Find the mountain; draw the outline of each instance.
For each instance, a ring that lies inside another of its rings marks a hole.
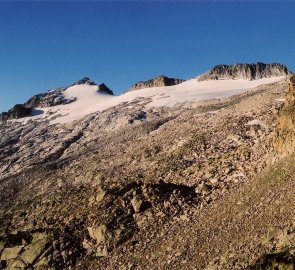
[[[255,80],[265,78],[280,76],[286,76],[291,74],[287,67],[281,64],[274,63],[270,64],[265,64],[259,62],[255,64],[245,64],[223,65],[218,65],[214,67],[210,70],[204,74],[197,77],[198,81],[216,80],[233,79],[238,79]]]
[[[62,87],[55,89],[50,90],[47,92],[38,94],[31,97],[28,101],[23,104],[19,104],[15,106],[7,112],[0,114],[0,121],[15,119],[26,117],[34,115],[34,108],[47,108],[56,106],[69,104],[76,101],[79,94],[75,95],[70,94],[73,88],[82,87],[87,92],[86,88],[92,89],[92,95],[98,94],[99,95],[109,95],[113,96],[113,92],[103,83],[98,85],[87,77],[86,77],[66,87]]]
[[[102,84],[98,85],[86,77],[67,87],[63,87],[48,91],[34,96],[24,103],[23,107],[31,109],[31,114],[34,118],[51,119],[50,123],[64,123],[79,119],[93,113],[104,110],[123,103],[129,103],[139,98],[146,100],[146,107],[177,106],[194,102],[200,100],[225,97],[240,93],[263,84],[273,83],[279,81],[287,75],[282,76],[264,77],[260,79],[250,81],[246,79],[239,80],[235,80],[231,78],[222,80],[216,83],[216,80],[208,81],[202,81],[194,79],[183,81],[178,79],[168,78],[164,76],[160,76],[148,81],[136,84],[131,90],[126,92],[119,96],[114,96],[112,91],[106,85]],[[3,113],[0,117],[0,121],[16,118],[13,109],[11,114]],[[21,114],[17,118],[30,116],[28,111],[27,114]]]
[[[292,118],[294,111],[294,77],[290,75],[252,80],[232,79],[201,81],[194,79],[172,86],[140,89],[117,96],[109,95],[106,87],[99,86],[86,77],[60,91],[64,99],[74,99],[69,103],[30,108],[32,116],[0,122],[0,269],[222,269],[290,269],[294,266],[295,234],[295,222],[294,204],[295,189],[294,124]]]
[[[181,83],[185,81],[186,80],[171,78],[167,77],[163,75],[161,75],[146,81],[140,81],[136,83],[129,89],[126,92],[137,90],[145,88],[157,87],[170,86],[176,85]]]

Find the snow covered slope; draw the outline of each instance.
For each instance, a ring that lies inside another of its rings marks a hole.
[[[98,86],[85,84],[70,86],[63,94],[66,99],[76,98],[76,101],[65,105],[60,105],[48,108],[35,108],[35,116],[17,120],[22,121],[32,119],[42,119],[50,117],[52,123],[68,123],[74,120],[77,120],[89,114],[106,109],[124,102],[130,102],[138,98],[149,98],[150,101],[146,107],[176,106],[195,101],[210,99],[220,98],[242,93],[248,90],[264,84],[276,83],[286,77],[281,76],[250,81],[248,80],[225,80],[197,81],[195,78],[174,86],[147,88],[125,93],[119,96],[114,96],[105,94],[98,91]]]

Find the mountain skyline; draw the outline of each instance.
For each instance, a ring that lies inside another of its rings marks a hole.
[[[16,103],[21,103],[33,95],[75,81],[80,78],[87,76],[99,83],[105,83],[118,94],[131,87],[135,82],[148,79],[163,74],[170,77],[189,79],[203,73],[218,64],[226,64],[260,62],[277,62],[285,64],[291,71],[295,70],[294,62],[295,54],[292,45],[294,41],[294,29],[292,25],[292,14],[295,4],[291,2],[249,2],[169,2],[139,2],[87,2],[83,3],[79,2],[0,2],[0,32],[2,39],[0,54],[1,61],[0,90],[0,111],[6,111]]]

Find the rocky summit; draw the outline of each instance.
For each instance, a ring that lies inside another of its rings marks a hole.
[[[167,86],[171,86],[179,84],[185,81],[186,80],[171,78],[167,77],[163,75],[161,75],[146,81],[140,81],[136,83],[129,89],[126,92],[142,89],[147,88],[156,87]]]
[[[170,98],[170,91],[164,87],[150,96],[140,96],[141,90],[119,96],[109,95],[106,86],[98,86],[87,79],[69,87],[56,90],[66,98],[77,95],[77,100],[66,104],[44,107],[44,114],[0,121],[0,269],[164,269],[230,270],[235,269],[295,269],[295,158],[294,149],[295,127],[293,116],[295,111],[294,76],[288,75],[284,77],[272,77],[263,81],[243,79],[241,84],[235,80],[207,82],[202,96],[167,106],[159,102]],[[204,83],[193,79],[175,87],[174,91],[181,96],[193,89],[201,91]],[[240,88],[226,96],[216,95],[216,87]],[[76,112],[86,107],[88,113],[74,117]],[[87,105],[95,106],[97,102],[102,104],[92,112]],[[55,121],[68,116],[67,121]],[[41,96],[38,102],[44,101],[46,96]]]
[[[275,63],[269,64],[265,64],[259,62],[255,64],[245,64],[223,65],[217,65],[210,70],[204,74],[197,77],[199,81],[215,80],[234,79],[240,79],[253,80],[271,77],[276,76],[286,76],[292,73],[287,69],[287,67],[281,64]]]

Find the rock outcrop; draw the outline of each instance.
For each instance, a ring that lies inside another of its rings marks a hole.
[[[284,105],[280,111],[278,117],[278,121],[274,137],[274,147],[277,152],[282,155],[287,155],[295,151],[295,146],[295,74],[290,79],[289,83],[288,92],[286,96],[286,101]]]
[[[90,85],[96,85],[96,83],[89,78],[87,77],[85,77],[73,84],[74,85],[85,85],[83,84]]]
[[[207,72],[197,77],[198,81],[216,80],[233,79],[240,79],[253,80],[272,77],[285,76],[291,74],[287,67],[281,64],[275,63],[269,64],[265,64],[259,62],[255,64],[245,64],[223,65],[217,65]]]
[[[101,93],[107,94],[110,95],[114,95],[112,90],[107,87],[104,83],[100,84],[98,86],[98,92]]]
[[[73,98],[69,99],[64,98],[63,93],[67,88],[66,87],[62,87],[47,92],[36,95],[35,95],[27,101],[24,105],[25,107],[30,108],[37,108],[35,107],[43,108],[55,106],[64,104],[68,104],[75,101],[77,99]]]
[[[0,121],[4,121],[12,119],[16,119],[29,116],[31,115],[31,108],[28,108],[22,104],[16,104],[14,107],[7,112],[4,112],[0,114]]]
[[[129,89],[126,92],[137,90],[145,88],[157,87],[170,86],[176,85],[181,83],[185,81],[185,80],[173,78],[170,78],[163,75],[161,75],[146,81],[140,81],[135,84]]]

